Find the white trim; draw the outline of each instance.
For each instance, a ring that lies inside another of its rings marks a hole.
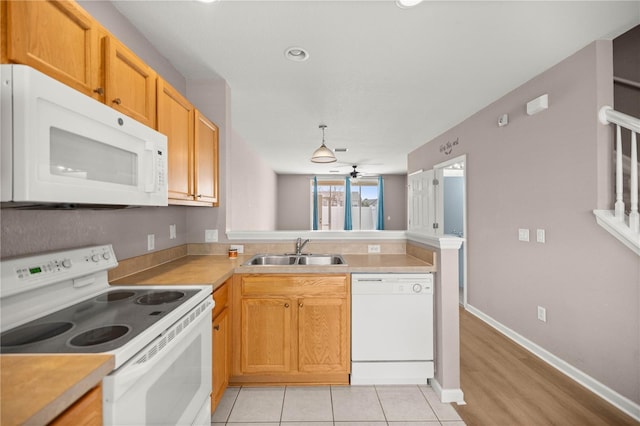
[[[352,231],[318,231],[302,230],[300,231],[227,231],[227,239],[232,240],[294,240],[297,238],[307,238],[315,240],[406,240],[406,231],[360,231],[356,230]]]
[[[610,233],[617,239],[640,256],[640,233],[634,233],[628,225],[627,219],[621,221],[616,218],[614,212],[609,210],[594,210],[593,212],[596,218],[597,223]]]
[[[443,249],[460,249],[461,246],[465,239],[459,237],[446,235],[442,236],[406,231],[406,238],[411,241],[422,243],[428,245],[432,247]]]
[[[507,337],[581,385],[585,387],[592,392],[610,403],[636,420],[640,422],[640,405],[634,402],[610,388],[563,360],[548,351],[542,347],[522,336],[471,305],[467,305],[466,309],[470,313],[474,315]]]
[[[623,113],[615,110],[609,106],[604,106],[599,110],[598,117],[601,124],[606,125],[612,123],[633,131],[640,134],[640,119]]]
[[[442,403],[454,403],[454,402],[458,405],[466,405],[466,402],[464,400],[464,393],[460,388],[444,389],[442,387],[436,379],[432,377],[429,382],[432,388]]]

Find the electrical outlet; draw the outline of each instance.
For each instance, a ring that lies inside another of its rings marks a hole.
[[[546,310],[544,307],[538,306],[537,309],[537,316],[538,320],[543,321],[541,322],[546,322]]]
[[[236,249],[238,254],[243,254],[244,252],[244,246],[242,245],[232,245],[234,244],[230,245],[230,249]]]
[[[155,249],[155,235],[153,234],[148,234],[147,237],[147,250],[150,251]]]
[[[217,242],[218,240],[218,230],[216,229],[212,230],[205,230],[205,242]]]
[[[368,253],[380,253],[381,251],[380,245],[368,245]]]
[[[529,242],[529,229],[524,229],[520,228],[519,230],[518,228],[518,237],[519,241]]]
[[[172,239],[176,239],[176,226],[175,224],[171,224],[169,230],[169,234],[170,234],[169,238]]]
[[[543,229],[537,229],[536,232],[536,241],[539,243],[545,243],[545,230]]]

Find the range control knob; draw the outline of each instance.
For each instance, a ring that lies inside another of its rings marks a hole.
[[[64,259],[62,262],[62,266],[66,269],[70,268],[72,264],[70,259]]]
[[[99,255],[95,254],[91,256],[91,259],[92,261],[97,263],[100,259]]]
[[[111,257],[109,252],[104,252],[102,255],[103,259],[105,260],[109,260]]]
[[[416,293],[421,293],[423,289],[423,286],[421,284],[417,283],[416,282],[413,286],[413,292]]]

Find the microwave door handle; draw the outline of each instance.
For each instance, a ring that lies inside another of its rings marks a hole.
[[[157,175],[156,163],[154,154],[155,150],[154,144],[148,141],[145,144],[145,158],[148,158],[149,167],[152,171],[151,175],[151,179],[147,179],[144,190],[148,193],[152,193],[156,191]],[[145,170],[149,170],[146,167]]]

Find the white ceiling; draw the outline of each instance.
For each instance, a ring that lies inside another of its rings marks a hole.
[[[320,123],[327,124],[326,141],[329,148],[347,147],[349,152],[336,154],[343,174],[351,171],[350,164],[358,164],[361,172],[386,173],[406,173],[407,154],[596,39],[612,38],[640,23],[640,1],[532,1],[427,1],[411,9],[399,9],[393,0],[311,1],[258,1],[226,0],[208,4],[192,1],[113,1],[118,10],[188,79],[225,78],[231,89],[232,127],[277,173],[323,174],[336,169],[339,164],[313,164],[308,160],[321,141]],[[285,48],[298,45],[309,51],[309,61],[295,63],[284,58]]]

